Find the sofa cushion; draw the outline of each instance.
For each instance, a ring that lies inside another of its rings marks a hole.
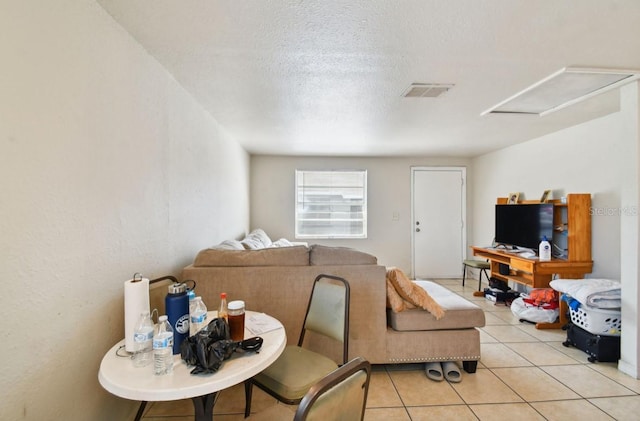
[[[325,265],[362,265],[377,264],[377,258],[369,254],[351,248],[343,247],[331,247],[319,245],[315,245],[311,246],[310,255],[310,265],[324,266]]]
[[[437,330],[458,329],[481,327],[485,325],[485,318],[483,310],[475,304],[442,286],[430,281],[417,280],[413,282],[427,291],[430,296],[440,304],[445,311],[445,315],[442,319],[438,320],[430,313],[421,309],[410,309],[398,313],[388,310],[387,315],[389,324],[394,330],[403,331]]]
[[[199,252],[194,261],[194,266],[199,267],[207,266],[212,267],[233,267],[256,266],[309,266],[309,249],[304,246],[295,246],[293,247],[269,248],[254,250],[234,250],[206,249]]]

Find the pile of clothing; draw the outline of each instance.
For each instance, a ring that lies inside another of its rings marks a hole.
[[[550,288],[538,288],[530,290],[529,294],[524,294],[513,300],[510,307],[512,312],[521,322],[525,321],[535,323],[553,323],[558,319],[559,313],[559,301],[558,292]]]

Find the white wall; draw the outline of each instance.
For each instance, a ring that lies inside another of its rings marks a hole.
[[[634,164],[628,158],[630,149],[635,141],[622,133],[622,114],[615,113],[604,117],[533,140],[475,158],[470,176],[475,182],[475,188],[472,196],[474,219],[471,242],[479,244],[490,244],[494,234],[494,207],[497,197],[506,197],[509,192],[521,192],[521,199],[539,199],[545,189],[552,189],[552,198],[558,198],[569,193],[592,193],[592,207],[596,210],[602,210],[603,215],[595,213],[592,217],[592,257],[594,261],[593,276],[620,279],[620,230],[621,188],[626,183],[632,183],[627,174]]]
[[[635,211],[626,213],[621,222],[621,250],[625,251],[621,254],[622,280],[622,320],[623,332],[621,340],[621,359],[619,363],[619,369],[635,377],[640,379],[640,330],[638,312],[640,308],[640,290],[638,283],[640,272],[640,213],[638,213],[640,198],[640,149],[638,145],[640,141],[640,83],[636,82],[621,89],[621,106],[624,117],[623,128],[626,137],[639,139],[628,150],[624,161],[630,167],[625,175],[630,181],[623,184],[621,193],[623,205],[629,209]],[[626,326],[634,326],[634,329]]]
[[[332,240],[312,240],[319,244],[352,247],[375,255],[381,265],[398,267],[407,273],[411,273],[411,166],[468,166],[469,160],[456,158],[351,158],[251,156],[251,228],[262,228],[272,237],[294,239],[294,204],[295,170],[364,169],[368,171],[368,239]],[[394,212],[399,214],[399,221],[392,220]],[[472,189],[468,185],[467,194]]]
[[[505,197],[509,192],[522,191],[527,199],[538,199],[545,189],[553,189],[553,199],[569,193],[592,193],[592,258],[594,262],[593,273],[588,276],[622,280],[623,299],[622,315],[624,325],[622,334],[624,371],[636,377],[640,374],[639,368],[637,308],[639,301],[637,284],[638,262],[638,120],[638,87],[636,83],[623,88],[621,111],[540,138],[474,158],[470,178],[475,179],[475,188],[472,196],[474,220],[471,241],[480,244],[485,244],[493,237],[495,200],[499,196]]]
[[[190,263],[199,249],[245,232],[249,222],[249,156],[219,128],[216,122],[123,30],[94,1],[62,0],[54,2],[34,1],[3,2],[0,18],[2,73],[0,80],[0,263],[2,323],[0,420],[99,420],[132,419],[138,403],[111,396],[99,386],[97,377],[100,360],[106,351],[123,337],[123,284],[136,270],[151,278],[169,274],[180,276],[181,268]]]

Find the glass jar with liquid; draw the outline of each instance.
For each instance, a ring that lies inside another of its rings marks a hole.
[[[245,305],[244,301],[236,300],[228,303],[228,322],[230,329],[231,340],[236,341],[242,341],[244,338],[245,316]]]

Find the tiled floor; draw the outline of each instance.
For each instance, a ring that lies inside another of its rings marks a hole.
[[[365,420],[513,420],[640,420],[640,381],[618,371],[615,363],[589,363],[585,353],[577,349],[564,347],[562,343],[566,338],[566,332],[559,330],[537,330],[533,325],[520,323],[505,305],[495,305],[481,297],[473,297],[473,281],[463,288],[460,280],[439,280],[441,284],[475,302],[485,310],[487,325],[481,329],[482,357],[475,375],[464,372],[461,383],[433,382],[424,375],[423,364],[375,366],[372,376]],[[220,393],[214,409],[214,419],[222,421],[243,420],[244,397],[243,386],[239,385]],[[193,419],[193,408],[190,400],[150,404],[143,421],[184,421]],[[253,409],[257,411],[278,403],[258,389],[254,388]]]

